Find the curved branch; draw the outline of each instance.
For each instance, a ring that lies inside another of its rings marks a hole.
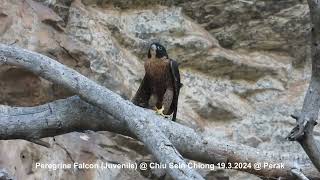
[[[159,162],[167,165],[166,171],[175,179],[204,179],[195,170],[189,167],[183,158],[164,134],[155,125],[150,119],[158,119],[160,118],[151,112],[145,113],[144,109],[136,106],[130,102],[126,101],[116,94],[106,88],[101,86],[72,69],[67,67],[52,59],[43,55],[24,49],[0,44],[0,60],[5,64],[17,66],[25,69],[50,81],[63,86],[72,92],[78,94],[81,98],[94,105],[108,112],[116,118],[126,123],[126,125],[131,132],[137,136],[137,138],[143,142],[148,150],[152,153]],[[169,168],[169,164],[180,164],[180,165],[188,168]],[[57,128],[62,127],[64,122],[60,122]]]
[[[287,179],[292,179],[295,177],[291,172],[292,169],[298,169],[310,179],[320,179],[320,174],[313,166],[308,157],[299,154],[264,151],[244,145],[240,145],[213,137],[204,136],[198,132],[190,128],[174,122],[158,118],[156,119],[150,119],[169,139],[182,155],[186,158],[205,163],[229,163],[233,164],[238,163],[251,163],[252,168],[242,169],[238,170],[269,178],[276,178],[281,177]],[[50,137],[71,132],[88,130],[99,131],[109,131],[136,138],[134,134],[129,131],[125,122],[114,118],[109,114],[94,106],[89,104],[75,96],[64,100],[59,100],[43,105],[35,107],[18,107],[0,106],[0,139],[22,139]],[[269,164],[283,163],[284,167],[279,169],[269,168],[263,168],[264,163]],[[261,163],[263,167],[259,170],[252,167],[257,163]],[[150,110],[144,110],[147,115]]]
[[[298,116],[295,115],[294,117],[297,121],[297,125],[290,133],[287,138],[292,141],[298,141],[305,151],[319,172],[320,170],[320,150],[316,142],[313,134],[313,130],[317,120],[320,107],[320,2],[317,0],[308,0],[308,6],[309,4],[311,23],[312,27],[311,34],[311,45],[312,67],[312,75],[309,87],[306,94],[301,112]]]

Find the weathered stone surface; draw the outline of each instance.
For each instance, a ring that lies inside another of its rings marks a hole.
[[[222,0],[174,1],[168,0],[154,1],[122,0],[118,1],[102,0],[0,0],[0,42],[17,45],[49,56],[68,66],[128,99],[132,98],[144,74],[143,64],[146,59],[147,48],[151,42],[159,42],[167,48],[170,57],[179,61],[183,86],[179,100],[178,113],[178,122],[191,126],[206,134],[217,137],[226,138],[258,148],[301,152],[301,148],[295,143],[287,142],[284,138],[294,124],[294,120],[288,116],[301,106],[310,75],[308,38],[309,30],[308,9],[305,1],[287,0]],[[52,163],[59,163],[76,161],[85,162],[132,162],[150,157],[138,141],[108,133],[91,133],[73,133],[46,140],[53,144],[53,148],[48,149],[22,141],[0,141],[0,168],[4,168],[19,179],[146,179],[141,172],[128,169],[114,170],[100,170],[94,169],[86,170],[48,171],[44,169],[35,169],[35,162]],[[72,95],[62,88],[15,67],[0,66],[0,104],[30,106]],[[254,179],[255,177],[233,171],[218,171],[210,172],[200,172],[209,179]],[[316,128],[316,133],[320,134],[320,130]]]
[[[78,163],[95,164],[108,163],[112,164],[123,163],[135,163],[136,160],[141,158],[144,152],[143,148],[139,147],[139,154],[133,149],[140,146],[144,147],[136,141],[132,142],[130,149],[127,147],[122,145],[118,145],[116,136],[109,133],[99,133],[89,133],[85,134],[81,133],[73,133],[53,138],[47,138],[46,140],[52,144],[52,148],[48,149],[28,142],[19,140],[13,141],[1,141],[1,146],[6,148],[0,148],[1,167],[5,168],[9,173],[14,174],[17,179],[129,179],[136,178],[141,179],[145,179],[133,169],[115,169],[117,168],[107,169],[98,168],[94,170],[79,167],[77,168],[53,169],[52,167],[42,168],[36,166],[36,163],[44,164],[59,164],[63,163],[68,164]],[[88,136],[88,141],[84,140],[83,136]]]

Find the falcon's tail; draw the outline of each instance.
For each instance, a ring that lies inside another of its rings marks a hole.
[[[172,120],[175,121],[176,119],[177,112],[178,100],[180,89],[183,85],[180,81],[180,75],[179,71],[178,64],[177,62],[171,59],[170,60],[170,65],[171,73],[173,77],[174,93],[174,95],[170,109],[173,111],[173,115]]]

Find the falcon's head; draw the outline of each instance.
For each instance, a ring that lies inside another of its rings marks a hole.
[[[148,58],[153,58],[155,57],[160,59],[164,57],[168,58],[168,55],[165,48],[161,44],[157,43],[152,43],[150,46],[148,53]]]

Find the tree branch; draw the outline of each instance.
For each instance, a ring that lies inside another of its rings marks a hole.
[[[0,169],[0,180],[14,180],[14,178],[9,175],[5,169]]]
[[[298,179],[303,180],[309,180],[302,172],[297,169],[293,169],[291,170],[292,172]]]
[[[175,179],[204,179],[193,169],[188,167],[188,165],[166,136],[160,131],[150,119],[155,119],[159,117],[150,112],[145,113],[144,109],[133,105],[131,102],[123,100],[120,96],[102,86],[99,85],[72,69],[67,67],[52,59],[43,55],[17,47],[11,47],[0,43],[0,60],[5,64],[17,66],[25,69],[50,81],[63,86],[72,92],[78,94],[81,98],[94,105],[106,111],[116,118],[126,123],[126,125],[131,132],[140,140],[144,143],[147,148],[155,157],[160,163],[167,164],[166,171]],[[178,164],[186,168],[169,168],[169,163]],[[57,125],[58,130],[66,122],[60,122]]]
[[[313,134],[313,130],[317,120],[320,106],[320,2],[317,0],[308,0],[308,6],[309,4],[311,23],[312,27],[311,34],[311,43],[312,65],[312,72],[311,81],[305,97],[303,106],[301,112],[297,117],[297,115],[293,116],[297,121],[297,125],[290,133],[287,138],[292,141],[298,141],[301,145],[315,166],[320,172],[320,150],[314,138]]]
[[[264,151],[244,145],[240,145],[213,137],[204,136],[200,133],[190,128],[174,122],[165,120],[159,117],[154,119],[150,119],[169,139],[182,155],[186,158],[205,163],[229,163],[233,164],[238,163],[251,163],[252,166],[257,163],[262,163],[261,169],[250,168],[238,170],[261,176],[268,178],[276,178],[281,177],[287,179],[292,179],[296,176],[291,173],[292,169],[298,169],[310,179],[320,179],[320,174],[313,166],[308,157],[299,154]],[[129,131],[125,122],[114,118],[109,114],[96,107],[85,102],[78,97],[74,96],[64,100],[59,100],[43,105],[35,107],[18,107],[0,106],[0,139],[25,139],[50,137],[76,131],[92,130],[95,131],[109,131],[136,138],[134,134]],[[284,168],[277,169],[271,168],[263,168],[264,163],[271,164],[280,163],[284,163]],[[146,109],[144,113],[147,114],[152,113],[152,111]]]

